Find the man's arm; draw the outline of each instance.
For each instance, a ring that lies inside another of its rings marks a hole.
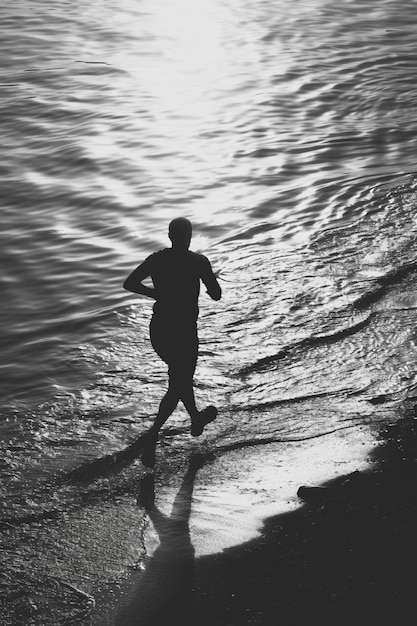
[[[153,287],[149,287],[143,284],[143,280],[144,280],[150,276],[150,271],[148,258],[145,262],[140,265],[128,276],[124,282],[123,287],[127,290],[134,293],[147,296],[156,300],[156,292]]]
[[[209,261],[206,257],[202,257],[204,258],[203,265],[203,269],[202,273],[201,278],[203,282],[206,287],[208,295],[214,300],[218,301],[221,297],[222,293],[221,288],[213,271],[211,265]]]

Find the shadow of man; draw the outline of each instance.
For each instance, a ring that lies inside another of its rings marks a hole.
[[[209,460],[206,455],[196,454],[191,457],[188,468],[174,502],[170,516],[165,515],[155,506],[154,476],[149,474],[142,479],[138,499],[138,505],[144,507],[158,535],[160,544],[147,563],[144,574],[136,588],[131,601],[119,614],[116,621],[117,626],[161,626],[166,623],[180,624],[190,626],[193,622],[194,561],[195,551],[191,541],[189,525],[194,484],[198,470]]]

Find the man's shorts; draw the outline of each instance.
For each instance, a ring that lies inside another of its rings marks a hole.
[[[153,348],[160,358],[168,365],[170,374],[189,377],[194,375],[197,361],[199,344],[196,323],[191,323],[185,324],[180,321],[153,315],[150,325],[150,337]]]

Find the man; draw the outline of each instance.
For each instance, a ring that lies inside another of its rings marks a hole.
[[[191,419],[191,435],[196,436],[201,435],[205,426],[217,417],[217,409],[212,405],[201,411],[197,410],[194,395],[193,380],[198,354],[197,318],[199,313],[198,302],[201,280],[206,287],[208,295],[214,300],[221,299],[221,289],[207,257],[189,250],[192,234],[192,225],[188,219],[182,217],[172,220],[169,226],[169,236],[172,246],[151,255],[127,277],[123,287],[129,291],[150,297],[156,300],[150,325],[150,336],[152,345],[157,354],[168,366],[169,383],[167,391],[161,401],[156,419],[153,425],[145,436],[141,459],[146,467],[153,467],[155,460],[155,451],[159,431],[181,399]],[[148,277],[152,277],[153,287],[146,286],[142,283]]]

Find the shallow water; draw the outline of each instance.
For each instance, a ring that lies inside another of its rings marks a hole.
[[[149,426],[166,383],[165,369],[154,357],[147,335],[151,302],[122,291],[123,280],[150,252],[167,245],[166,224],[177,215],[187,215],[194,223],[193,249],[207,253],[220,276],[224,297],[218,304],[201,295],[201,353],[196,378],[198,403],[217,403],[221,415],[201,444],[189,441],[187,416],[180,409],[169,422],[158,453],[158,498],[168,501],[183,473],[190,450],[208,449],[220,459],[201,473],[202,494],[196,498],[195,544],[198,553],[218,549],[232,541],[225,519],[246,510],[250,497],[259,505],[252,527],[245,515],[236,542],[252,534],[262,514],[279,501],[295,507],[289,490],[319,462],[315,452],[334,430],[342,452],[329,462],[328,473],[364,466],[379,424],[396,419],[399,405],[415,390],[416,252],[416,50],[417,10],[413,1],[281,1],[131,0],[125,3],[52,0],[36,3],[36,10],[26,1],[4,2],[0,9],[2,67],[0,73],[2,226],[0,240],[2,305],[0,319],[2,517],[7,544],[3,590],[32,588],[38,611],[22,600],[9,602],[6,625],[21,614],[26,623],[55,623],[84,608],[85,598],[68,588],[67,601],[45,610],[39,597],[53,597],[54,580],[74,582],[86,593],[124,573],[126,562],[139,563],[144,553],[126,529],[133,526],[142,537],[144,520],[131,507],[141,466],[131,465],[114,476],[97,476],[95,482],[55,487],[56,475],[125,447]],[[118,518],[123,538],[109,551],[99,549],[105,527],[116,530]],[[89,559],[76,543],[84,524],[91,527]],[[269,475],[286,486],[282,495],[263,486]],[[44,542],[43,559],[37,562],[39,536]],[[310,472],[319,481],[326,472]],[[115,514],[117,498],[123,513]],[[286,462],[292,469],[282,478]]]

